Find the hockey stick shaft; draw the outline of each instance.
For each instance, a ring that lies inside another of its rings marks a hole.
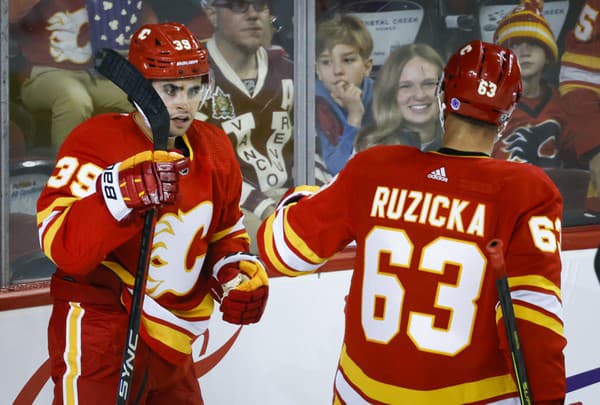
[[[147,276],[151,250],[150,249],[154,233],[156,211],[156,207],[145,213],[139,255],[132,294],[131,305],[128,323],[125,346],[123,352],[116,404],[121,405],[126,405],[132,387],[134,368],[137,348],[139,337],[139,331],[143,306]]]
[[[520,399],[521,405],[528,405],[533,404],[533,399],[529,384],[520,338],[517,327],[515,314],[507,278],[504,257],[502,251],[502,241],[498,239],[493,239],[486,247],[489,254],[490,264],[495,274],[496,284],[499,300],[503,315],[503,320],[512,360],[513,368]]]
[[[598,246],[598,248],[596,252],[594,262],[594,266],[595,272],[599,282],[600,282],[600,246]]]
[[[132,65],[124,58],[115,51],[108,49],[102,49],[96,53],[94,59],[95,69],[122,89],[142,112],[150,124],[155,150],[166,150],[170,122],[169,114],[164,104],[150,82]],[[123,352],[116,403],[120,405],[126,405],[132,387],[133,375],[141,321],[147,276],[151,252],[157,209],[153,208],[145,213],[140,246],[139,257],[136,270],[125,344]]]

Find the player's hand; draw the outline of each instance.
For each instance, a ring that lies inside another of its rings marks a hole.
[[[210,284],[210,292],[214,299],[220,303],[220,309],[223,314],[223,320],[235,324],[246,324],[255,323],[259,321],[264,311],[268,296],[268,278],[264,266],[257,256],[244,252],[227,256],[215,264]]]
[[[145,151],[110,166],[98,177],[97,189],[99,189],[110,212],[116,220],[120,221],[134,210],[145,211],[155,206],[174,203],[177,195],[177,184],[180,173],[186,173],[189,166],[189,159],[174,151]]]

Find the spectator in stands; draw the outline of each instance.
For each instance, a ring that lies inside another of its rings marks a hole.
[[[600,127],[600,84],[598,78],[600,74],[600,65],[597,61],[600,56],[600,20],[599,16],[600,0],[587,0],[581,9],[577,23],[567,35],[565,42],[565,51],[561,59],[560,82],[559,89],[561,96],[561,100],[566,111],[570,129],[574,132],[570,142],[573,147],[579,165],[590,170],[591,178],[589,193],[589,206],[592,210],[600,212],[600,137],[597,132]]]
[[[246,227],[253,238],[260,221],[274,210],[275,202],[287,187],[292,184],[293,146],[293,64],[278,50],[268,50],[264,48],[265,30],[271,30],[271,17],[267,0],[244,1],[208,0],[204,2],[204,9],[214,29],[214,34],[206,43],[213,71],[214,89],[212,97],[198,113],[197,117],[221,127],[230,137],[239,160],[244,181],[241,204],[244,211]]]
[[[203,6],[206,2],[199,1],[179,0],[174,0],[167,2],[160,0],[144,0],[145,4],[150,4],[160,22],[176,21],[183,24],[191,30],[201,41],[209,38],[213,35],[214,29],[207,15]],[[283,53],[287,55],[288,53],[277,40],[283,27],[276,16],[272,14],[272,5],[278,4],[269,0],[269,9],[271,13],[270,18],[271,24],[266,24],[263,34],[263,47],[267,49],[278,49]],[[290,8],[288,4],[283,4],[283,8]]]
[[[541,167],[558,167],[562,166],[559,150],[567,130],[566,114],[561,105],[557,89],[549,85],[542,77],[545,68],[558,60],[558,50],[555,38],[548,23],[542,14],[543,4],[536,1],[525,0],[501,20],[494,34],[494,42],[502,46],[512,49],[517,56],[521,70],[523,93],[515,110],[502,133],[501,137],[494,147],[493,157],[508,160],[531,163]]]
[[[318,79],[316,83],[316,122],[320,151],[329,172],[334,175],[343,167],[353,151],[354,140],[365,119],[370,115],[373,81],[369,76],[372,68],[372,57],[373,43],[370,33],[360,19],[351,15],[338,15],[337,17],[323,21],[318,25],[316,41],[316,71]]]
[[[424,43],[417,43],[402,46],[397,48],[391,53],[378,73],[374,87],[373,108],[374,124],[364,128],[359,132],[355,144],[355,149],[359,151],[376,144],[402,144],[411,145],[426,151],[439,149],[441,142],[442,130],[439,118],[439,109],[436,98],[436,86],[444,65],[442,58],[432,47]]]
[[[155,18],[153,12],[139,1],[113,0],[111,8],[105,7],[103,2],[87,2],[83,0],[64,1],[58,0],[9,0],[9,21],[15,24],[17,38],[26,64],[25,78],[21,90],[21,97],[24,104],[32,113],[49,112],[51,116],[50,143],[57,150],[71,130],[95,113],[103,111],[131,111],[132,107],[124,93],[116,86],[92,70],[92,55],[98,48],[107,47],[126,52],[129,44],[129,37],[141,22],[153,22]]]

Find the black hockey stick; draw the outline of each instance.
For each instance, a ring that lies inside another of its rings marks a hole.
[[[489,254],[490,264],[494,272],[496,280],[496,286],[503,315],[503,319],[512,359],[514,373],[520,397],[520,401],[522,405],[529,405],[533,404],[533,399],[528,380],[525,363],[520,340],[517,328],[513,305],[510,293],[502,250],[503,245],[501,239],[492,239],[486,247]]]
[[[149,123],[152,131],[155,150],[166,150],[170,124],[169,114],[162,100],[148,80],[127,60],[115,51],[106,48],[97,52],[94,57],[94,65],[96,70],[123,90],[141,111]],[[154,208],[146,212],[141,238],[140,254],[137,265],[134,284],[125,345],[123,355],[116,403],[120,405],[126,404],[131,390],[143,303],[154,230],[154,222],[157,210]]]
[[[598,249],[597,249],[594,261],[594,264],[595,272],[599,282],[600,282],[600,246],[598,246]]]

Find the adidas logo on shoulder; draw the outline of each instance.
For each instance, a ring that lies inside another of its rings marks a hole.
[[[444,168],[443,166],[439,168],[430,172],[427,176],[427,178],[440,181],[447,182],[448,182],[448,178],[446,176],[445,166]]]

